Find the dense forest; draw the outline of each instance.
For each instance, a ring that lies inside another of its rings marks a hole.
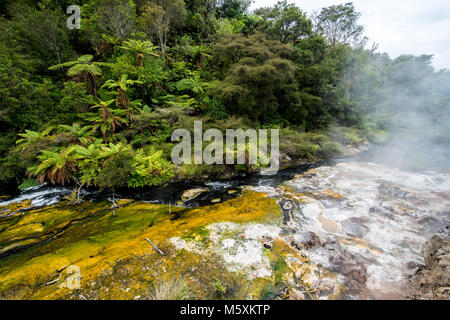
[[[413,56],[408,54],[392,60],[386,53],[379,53],[377,44],[370,45],[358,20],[360,16],[351,3],[328,7],[313,15],[283,0],[273,6],[249,12],[250,0],[242,0],[3,0],[0,5],[0,181],[25,188],[46,181],[55,184],[112,189],[123,187],[157,186],[180,180],[197,180],[228,177],[241,172],[258,172],[258,166],[226,165],[174,165],[170,159],[172,146],[171,135],[175,128],[193,129],[194,120],[202,120],[205,128],[280,128],[281,153],[291,158],[311,160],[339,155],[344,147],[367,141],[377,144],[388,140],[390,128],[398,127],[405,113],[413,111],[430,119],[433,128],[444,128],[448,134],[448,115],[450,72],[431,67],[432,55]],[[81,28],[70,30],[67,26],[67,7],[74,4],[81,8]],[[449,136],[433,133],[432,139],[447,144]]]

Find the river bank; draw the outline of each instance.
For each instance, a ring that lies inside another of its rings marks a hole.
[[[408,299],[409,279],[424,262],[421,249],[426,240],[449,222],[450,176],[437,173],[412,173],[364,161],[354,162],[346,161],[293,169],[298,175],[290,171],[280,180],[256,180],[245,185],[233,185],[217,182],[209,189],[220,188],[231,197],[212,204],[216,194],[200,193],[189,204],[180,197],[164,205],[135,199],[93,200],[73,205],[57,197],[36,197],[41,203],[39,208],[27,210],[25,200],[2,206],[0,241],[1,245],[0,271],[1,297],[8,299],[22,298],[65,299],[164,299],[172,298],[211,299],[231,298],[250,299]],[[68,281],[77,281],[68,270],[75,265],[80,271],[80,288],[68,288]]]

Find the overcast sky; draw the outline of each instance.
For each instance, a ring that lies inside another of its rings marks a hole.
[[[369,46],[374,42],[381,44],[378,51],[386,52],[393,58],[403,54],[435,54],[433,64],[436,69],[446,68],[450,70],[450,0],[353,0],[356,10],[362,13],[360,21],[365,27],[365,32],[369,39]],[[338,0],[288,0],[288,3],[294,3],[309,14],[331,5],[351,2],[351,0],[344,1]],[[255,0],[249,10],[267,6],[273,6],[278,0]]]

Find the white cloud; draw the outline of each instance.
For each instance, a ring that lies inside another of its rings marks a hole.
[[[360,21],[366,28],[366,35],[370,38],[369,43],[376,42],[380,44],[379,51],[386,52],[393,58],[403,54],[435,54],[433,64],[437,69],[446,68],[450,69],[450,0],[353,0],[356,10],[362,13]],[[343,4],[352,0],[288,0],[289,3],[294,3],[309,14],[322,8],[335,4]],[[251,6],[251,10],[261,7],[273,6],[278,0],[256,0]]]

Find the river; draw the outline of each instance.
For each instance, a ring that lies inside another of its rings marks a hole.
[[[170,298],[213,299],[229,298],[252,299],[402,299],[408,297],[408,279],[424,261],[421,250],[426,240],[450,222],[450,174],[440,172],[411,172],[371,162],[370,156],[362,155],[353,158],[292,166],[273,176],[253,176],[206,183],[182,183],[164,188],[135,191],[122,190],[112,194],[91,191],[82,193],[85,202],[70,206],[63,197],[72,191],[62,187],[42,186],[29,189],[13,197],[4,196],[0,201],[0,297],[8,299],[55,299],[166,299]],[[184,192],[190,189],[201,190],[194,199],[183,198]]]

